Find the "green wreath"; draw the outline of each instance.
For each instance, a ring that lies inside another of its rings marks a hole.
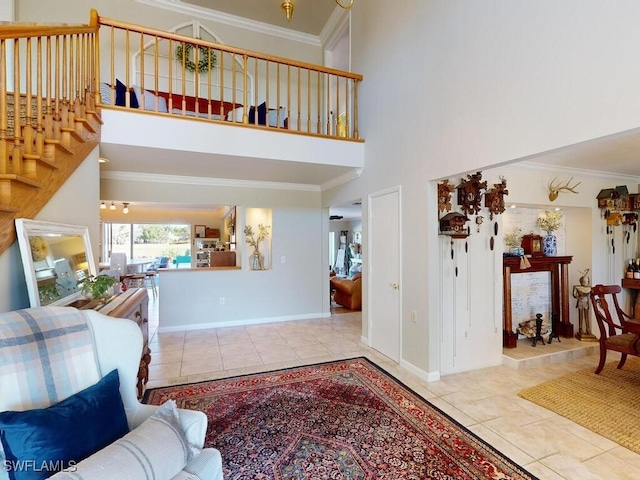
[[[203,46],[198,46],[199,54],[199,60],[197,64],[191,59],[191,52],[195,45],[188,43],[177,45],[176,52],[176,59],[182,64],[184,61],[185,69],[190,72],[195,72],[197,67],[198,73],[208,73],[216,64],[216,55],[213,49]]]

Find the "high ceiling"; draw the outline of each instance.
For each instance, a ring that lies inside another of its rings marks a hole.
[[[183,0],[183,3],[188,3],[237,16],[272,25],[318,36],[335,8],[336,4],[334,0],[295,0],[295,5],[291,21],[287,21],[284,12],[280,9],[281,0]]]

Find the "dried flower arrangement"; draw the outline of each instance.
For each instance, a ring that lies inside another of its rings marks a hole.
[[[537,226],[541,229],[547,232],[551,232],[559,229],[562,225],[563,214],[559,211],[550,211],[546,210],[537,220]]]

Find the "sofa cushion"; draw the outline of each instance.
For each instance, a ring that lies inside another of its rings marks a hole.
[[[51,474],[73,465],[121,437],[128,432],[127,420],[119,389],[120,384],[117,370],[113,370],[97,383],[47,408],[30,410],[22,412],[8,411],[0,412],[0,437],[6,458],[5,466],[8,468],[10,480],[31,480],[48,478]]]
[[[57,480],[110,480],[114,479],[145,480],[152,478],[156,480],[170,480],[184,469],[194,453],[199,453],[199,449],[195,449],[187,443],[181,426],[175,401],[169,399],[155,413],[139,426],[120,439],[76,465],[73,472],[60,472],[50,478]]]

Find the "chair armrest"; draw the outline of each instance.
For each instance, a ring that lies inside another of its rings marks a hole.
[[[207,416],[202,412],[192,410],[178,409],[180,417],[180,421],[187,440],[190,444],[203,449],[207,425]],[[134,412],[127,412],[127,417],[129,421],[130,429],[134,429],[144,422],[148,418],[158,409],[158,406],[152,405],[139,404]]]

